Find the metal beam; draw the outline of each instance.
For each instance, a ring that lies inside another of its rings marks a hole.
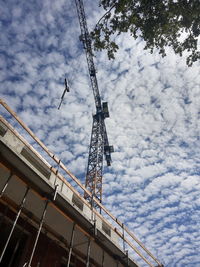
[[[1,198],[5,191],[12,176],[12,174],[13,176],[12,171],[9,176],[2,189],[0,193],[0,198]]]
[[[76,225],[74,221],[72,228],[71,236],[70,243],[69,253],[68,258],[67,267],[71,266],[70,265],[71,257],[73,247],[74,235],[75,231],[75,227]]]
[[[128,267],[129,265],[129,258],[128,249],[126,252],[127,265]]]
[[[53,195],[51,196],[51,200],[49,199],[48,198],[45,202],[45,206],[41,217],[39,226],[36,237],[33,247],[30,258],[27,265],[29,267],[31,267],[32,260],[34,255],[35,251],[38,241],[45,219],[48,206],[51,201],[55,201],[57,194],[58,185],[56,185],[54,191]]]
[[[24,232],[27,224],[30,218],[31,217],[27,217],[24,222],[23,224],[22,231],[20,231],[20,234],[16,244],[10,260],[8,267],[11,267],[13,263],[17,250],[19,247],[21,241],[23,237]]]
[[[124,225],[123,223],[122,226],[122,230],[123,244],[123,250],[125,253],[126,249],[125,236]]]
[[[0,257],[0,264],[2,260],[5,252],[6,250],[12,235],[15,228],[20,215],[25,203],[26,199],[29,189],[28,186],[26,190],[26,191],[22,200],[20,206],[19,210],[17,214],[14,222],[7,240],[2,252],[1,256]]]
[[[89,267],[90,261],[90,256],[91,244],[91,240],[89,237],[88,241],[87,254],[86,263],[86,267]]]
[[[42,215],[39,226],[36,237],[33,247],[30,258],[27,265],[29,267],[31,267],[32,260],[34,255],[35,251],[38,241],[42,228],[46,215],[47,208],[49,203],[49,200],[46,200],[44,209]]]

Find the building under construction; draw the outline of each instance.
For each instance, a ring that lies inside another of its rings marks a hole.
[[[95,197],[94,200],[101,210],[101,214],[84,199],[83,194],[92,195],[69,170],[64,165],[55,155],[50,152],[46,147],[6,104],[3,100],[0,100],[0,107],[8,111],[11,115],[41,149],[47,155],[45,160],[8,122],[3,116],[0,116],[0,267],[21,267],[25,266],[40,267],[86,266],[109,267],[119,267],[126,266],[135,267],[140,265],[134,261],[134,258],[140,259],[141,266],[162,266],[159,262],[144,246],[127,227],[111,214]],[[83,193],[81,195],[70,183],[71,180],[75,181]],[[56,168],[47,162],[48,157],[50,162],[54,161],[58,167]],[[61,169],[65,172],[64,176],[59,173]]]

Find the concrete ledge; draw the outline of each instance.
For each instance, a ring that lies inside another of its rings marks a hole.
[[[49,178],[51,173],[50,169],[46,166],[44,162],[35,155],[28,147],[24,146],[21,152],[21,154],[24,158],[30,162],[30,164],[34,166],[45,178]]]
[[[93,225],[95,223],[91,220],[92,218],[92,213],[91,209],[83,200],[80,196],[78,192],[77,193],[65,184],[58,176],[60,176],[59,174],[57,175],[51,170],[50,165],[40,158],[36,153],[27,146],[9,129],[1,122],[1,131],[4,135],[0,135],[0,141],[2,142],[19,158],[32,170],[37,174],[40,179],[50,186],[48,190],[52,187],[52,192],[57,185],[58,194],[63,197],[63,200],[67,201],[78,213],[84,217],[84,220],[87,220],[89,224]],[[96,220],[96,228],[106,237],[110,240],[118,247],[119,245],[119,237],[112,228],[109,224],[108,224],[100,217],[96,214],[95,216]]]

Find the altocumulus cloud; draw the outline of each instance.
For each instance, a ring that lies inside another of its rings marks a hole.
[[[185,67],[185,59],[177,58],[169,48],[167,57],[163,59],[156,52],[152,55],[143,50],[144,46],[142,40],[134,41],[126,35],[116,38],[120,48],[115,60],[109,62],[104,52],[98,53],[95,59],[98,72],[99,87],[104,101],[108,101],[111,118],[106,121],[109,140],[115,147],[112,168],[105,167],[103,190],[103,202],[119,219],[126,223],[154,254],[168,267],[200,266],[199,254],[200,240],[200,205],[199,158],[200,146],[199,141],[200,127],[199,123],[200,109],[200,67],[197,62],[191,68]],[[0,18],[0,66],[1,96],[57,156],[61,158],[72,172],[83,182],[87,162],[88,150],[94,105],[93,97],[88,78],[85,56],[79,39],[80,31],[74,2],[61,0],[55,1],[8,1],[1,1]],[[90,1],[85,4],[89,27],[93,27],[102,13],[96,1]],[[67,77],[72,91],[67,95],[60,111],[56,110],[63,90],[63,81]]]

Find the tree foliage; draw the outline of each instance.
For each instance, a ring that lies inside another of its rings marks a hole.
[[[200,0],[100,0],[100,5],[105,9],[105,13],[96,25],[94,30],[91,33],[91,37],[93,41],[94,49],[99,50],[106,49],[108,54],[109,59],[114,58],[114,54],[119,48],[114,39],[115,36],[125,32],[128,32],[134,39],[141,38],[145,41],[145,49],[150,49],[151,53],[156,47],[162,56],[166,55],[165,49],[169,46],[173,48],[174,52],[182,56],[183,52],[187,50],[187,65],[189,66],[200,58],[200,52],[198,49],[198,38],[200,34]]]

